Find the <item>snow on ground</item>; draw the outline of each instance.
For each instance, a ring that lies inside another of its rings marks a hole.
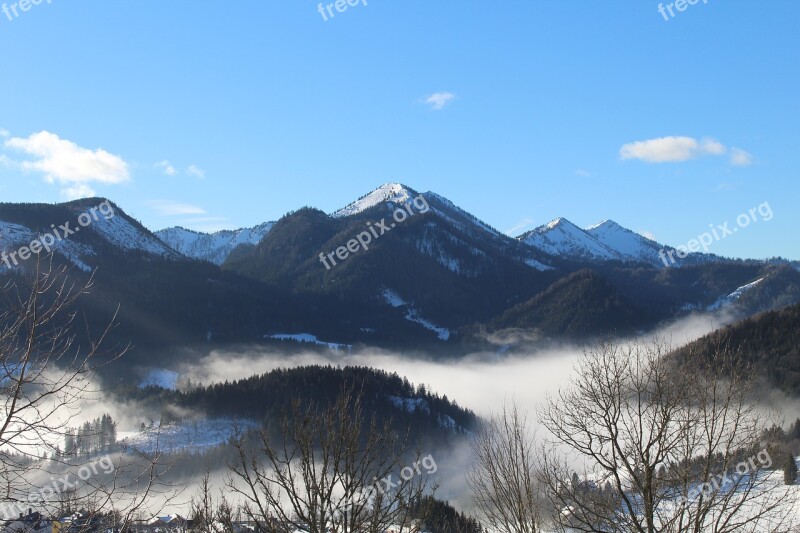
[[[175,259],[179,257],[174,251],[153,235],[144,232],[132,224],[124,217],[119,214],[108,219],[100,215],[98,220],[93,220],[90,226],[92,230],[99,234],[107,241],[113,245],[126,250],[137,250],[146,252],[155,255]]]
[[[730,294],[721,298],[707,308],[708,311],[716,310],[724,306],[732,304],[739,300],[743,294],[758,285],[765,278],[759,278],[759,279],[738,288]]]
[[[589,227],[584,230],[607,247],[617,252],[625,259],[650,263],[660,267],[665,266],[658,253],[663,248],[658,243],[626,228],[611,220],[606,220],[598,224]]]
[[[529,258],[524,260],[525,264],[537,270],[542,271],[554,270],[554,267],[544,264],[534,259]]]
[[[397,308],[402,307],[408,305],[396,292],[390,289],[385,289],[382,294],[387,303],[393,307]]]
[[[415,323],[419,324],[425,328],[436,333],[439,339],[445,341],[449,339],[451,333],[449,329],[435,325],[434,323],[420,316],[418,311],[409,304],[396,292],[390,289],[384,289],[382,295],[385,301],[391,306],[397,308],[406,307],[405,319]]]
[[[225,261],[234,248],[242,244],[258,244],[273,228],[275,222],[267,222],[254,227],[235,230],[224,230],[209,234],[186,229],[181,227],[174,227],[161,230],[155,233],[162,241],[185,256],[196,259],[208,261],[215,264],[220,265]]]
[[[520,237],[521,242],[550,254],[558,256],[563,255],[588,259],[598,259],[607,260],[620,259],[620,255],[584,230],[578,227],[568,220],[563,218],[557,218],[549,223],[534,229]]]
[[[172,390],[176,389],[179,377],[179,373],[174,371],[163,369],[150,369],[138,387],[143,388],[150,386],[157,386],[165,389]]]
[[[398,409],[411,413],[418,411],[422,411],[426,413],[430,413],[430,409],[427,401],[423,398],[409,398],[392,395],[387,395],[387,397],[393,404]]]
[[[199,453],[210,448],[226,443],[238,431],[256,428],[258,424],[254,421],[245,419],[221,418],[185,421],[163,425],[159,427],[149,428],[144,431],[135,431],[119,432],[118,440],[121,444],[143,453],[187,451],[191,453]]]
[[[355,215],[367,210],[383,202],[388,202],[396,204],[402,204],[410,200],[417,193],[398,183],[386,183],[358,200],[330,215],[335,218],[345,217]]]
[[[20,247],[28,247],[34,241],[41,239],[44,234],[35,232],[26,226],[0,221],[0,251],[4,251],[8,254],[18,251]],[[58,252],[80,269],[89,273],[93,269],[80,259],[82,257],[95,255],[94,251],[87,245],[68,239],[62,239],[51,246],[51,250]],[[16,255],[14,258],[9,257],[7,260],[13,269],[14,265],[13,258],[20,262],[20,260]],[[9,268],[5,262],[0,262],[0,270]]]
[[[316,345],[325,346],[333,350],[346,349],[351,349],[352,345],[328,342],[320,340],[314,335],[309,333],[290,334],[282,333],[277,333],[279,334],[265,335],[265,338],[269,338],[277,340],[288,340],[303,343],[311,343]]]

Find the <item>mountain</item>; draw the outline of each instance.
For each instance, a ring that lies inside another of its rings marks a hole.
[[[254,227],[235,230],[224,230],[212,233],[204,233],[179,227],[166,228],[155,232],[156,236],[173,249],[190,258],[207,261],[220,266],[235,248],[241,245],[256,245],[272,228],[275,222],[265,222]]]
[[[289,212],[277,221],[242,230],[203,234],[175,227],[154,234],[107,199],[92,198],[61,204],[0,204],[0,281],[4,283],[35,267],[35,260],[19,261],[20,250],[35,241],[51,239],[56,262],[69,266],[78,283],[93,278],[93,289],[82,302],[87,322],[95,332],[120,310],[110,340],[120,345],[135,344],[130,363],[145,367],[189,360],[209,350],[236,343],[264,344],[287,350],[357,350],[365,346],[457,356],[481,347],[481,332],[524,328],[542,337],[564,339],[646,330],[688,313],[723,307],[739,317],[800,302],[800,275],[796,263],[775,259],[767,261],[722,259],[710,256],[669,269],[658,263],[658,244],[609,221],[583,230],[563,218],[516,239],[503,234],[435,192],[419,192],[403,184],[388,183],[331,214],[310,207]],[[57,238],[50,233],[69,221],[74,233]]]
[[[587,231],[580,228],[565,218],[558,218],[545,225],[540,226],[520,236],[519,240],[527,245],[552,255],[563,256],[576,260],[623,260],[622,254],[601,242]]]
[[[628,229],[611,220],[606,220],[583,230],[565,218],[557,218],[549,223],[536,228],[517,237],[521,242],[540,251],[574,261],[583,262],[587,261],[594,262],[616,261],[634,263],[644,263],[658,268],[673,267],[678,268],[693,265],[727,261],[727,259],[709,254],[692,252],[682,258],[677,255],[675,248],[663,245]]]
[[[420,338],[442,339],[439,333],[426,327],[419,318],[443,328],[453,329],[477,321],[485,320],[532,296],[558,278],[554,265],[558,260],[531,249],[493,229],[435,193],[421,193],[401,184],[387,184],[331,215],[309,208],[289,213],[278,222],[259,244],[228,258],[222,268],[275,286],[290,287],[294,292],[331,295],[352,307],[374,306],[377,312],[363,318],[360,327],[381,331],[380,321],[389,315],[414,325]],[[343,259],[337,259],[333,253],[359,235],[371,239],[366,249],[358,247]],[[388,304],[382,296],[387,289],[401,295],[410,307],[401,309]],[[368,228],[380,225],[387,227],[370,237]]]
[[[21,259],[15,252],[39,241],[47,249],[54,251],[80,270],[88,272],[102,263],[106,253],[117,253],[143,255],[170,260],[178,259],[179,255],[147,229],[107,199],[97,198],[88,198],[61,204],[20,204],[0,203],[0,249],[5,250],[7,260],[0,261],[0,269],[9,269],[16,266],[22,268],[29,267],[34,261]]]
[[[671,250],[671,248],[663,246],[652,240],[621,226],[612,220],[607,220],[585,229],[586,232],[615,253],[623,260],[646,263],[661,267],[665,265],[661,256],[664,250]]]
[[[419,194],[404,185],[397,183],[386,183],[344,207],[330,214],[332,218],[341,218],[360,214],[377,205],[384,203],[391,205],[404,204]]]
[[[794,305],[779,310],[771,311],[753,316],[709,334],[678,350],[675,355],[681,357],[698,356],[710,358],[718,346],[730,346],[735,348],[738,354],[754,371],[771,385],[793,396],[800,396],[800,338],[800,305]]]
[[[605,279],[591,270],[581,270],[560,279],[541,293],[527,301],[513,307],[488,323],[487,329],[489,333],[512,329],[529,331],[547,338],[583,340],[611,334],[618,335],[632,334],[654,322],[646,311],[638,307]]]

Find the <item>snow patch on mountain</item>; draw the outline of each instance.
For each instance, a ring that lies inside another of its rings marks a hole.
[[[383,297],[389,305],[396,308],[401,307],[408,305],[396,292],[390,289],[385,289],[382,293]]]
[[[409,413],[413,413],[419,411],[427,413],[430,413],[430,408],[427,402],[424,398],[410,398],[391,395],[387,395],[387,397],[397,409],[399,409]]]
[[[167,228],[156,232],[156,236],[173,249],[190,258],[207,261],[220,266],[235,248],[242,244],[249,244],[256,245],[269,233],[274,226],[274,222],[267,222],[250,228],[245,228],[234,230],[224,230],[213,233],[206,233],[195,231],[180,227]]]
[[[525,264],[537,270],[541,271],[545,271],[554,270],[554,267],[547,265],[536,260],[531,258],[524,259]]]
[[[427,329],[435,333],[440,340],[447,341],[451,334],[450,330],[446,328],[438,326],[432,322],[422,317],[419,312],[404,300],[394,291],[390,289],[383,289],[382,296],[387,303],[391,306],[397,308],[406,307],[405,319],[418,324]]]
[[[265,338],[269,338],[277,340],[283,340],[294,341],[300,343],[308,343],[321,346],[324,346],[336,351],[340,349],[348,349],[352,348],[352,345],[328,342],[323,341],[319,339],[314,335],[309,333],[290,334],[282,333],[277,333],[279,334],[265,335]]]
[[[142,251],[154,255],[174,259],[180,257],[172,249],[154,235],[143,231],[134,225],[124,216],[118,214],[110,218],[100,218],[87,227],[104,238],[107,242],[121,249],[132,251]]]
[[[343,208],[330,215],[335,218],[340,218],[355,215],[363,212],[383,202],[390,202],[394,204],[403,204],[419,194],[400,183],[386,183]]]
[[[247,419],[220,418],[189,420],[162,425],[138,431],[119,431],[117,440],[125,447],[136,450],[142,453],[153,453],[157,452],[170,453],[178,452],[201,453],[217,446],[225,444],[239,431],[258,427],[257,422]]]
[[[29,247],[31,243],[40,239],[43,234],[38,233],[23,225],[0,221],[0,252],[6,252],[8,265],[4,262],[0,262],[0,271],[8,270],[9,266],[15,269],[14,258],[18,263],[22,262],[18,256],[10,257],[11,252],[17,252],[22,246]],[[92,268],[81,259],[87,256],[96,255],[92,248],[82,243],[68,239],[58,240],[51,246],[51,250],[63,256],[79,269],[85,272],[91,272]]]
[[[551,255],[561,256],[565,255],[572,258],[598,260],[612,260],[621,258],[620,254],[599,241],[586,231],[578,227],[565,218],[558,218],[547,224],[534,229],[518,237],[522,242]]]
[[[585,231],[606,247],[614,251],[625,260],[644,262],[662,266],[665,265],[658,253],[664,248],[658,243],[626,228],[611,220],[607,220],[593,226],[587,227]]]
[[[730,294],[721,298],[714,303],[708,306],[707,310],[711,311],[716,310],[724,306],[731,305],[740,299],[743,294],[752,289],[762,282],[764,278],[760,278],[752,282],[738,288]]]

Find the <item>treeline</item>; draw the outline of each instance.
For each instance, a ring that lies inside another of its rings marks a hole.
[[[64,443],[64,455],[68,456],[77,455],[86,455],[109,451],[115,447],[117,442],[117,425],[109,414],[105,414],[89,422],[85,422],[82,426],[75,428],[70,428],[65,432]]]
[[[289,369],[277,369],[265,374],[240,380],[190,388],[184,391],[169,391],[154,386],[143,389],[129,386],[117,392],[122,401],[138,401],[147,409],[160,410],[162,423],[179,420],[185,409],[200,411],[208,417],[232,417],[249,418],[262,422],[268,427],[279,424],[281,418],[295,400],[323,408],[333,403],[343,390],[349,388],[362,395],[365,413],[375,416],[377,423],[388,421],[399,431],[410,431],[412,435],[445,438],[454,434],[461,435],[472,431],[477,424],[477,416],[471,411],[463,408],[447,397],[431,392],[423,385],[414,386],[409,380],[394,373],[363,367],[337,367],[316,365]],[[397,405],[397,398],[414,400],[417,407],[408,409]]]
[[[728,346],[735,347],[738,355],[771,385],[790,395],[800,395],[800,304],[778,310],[760,314],[714,332],[677,351],[677,355],[685,357],[692,353],[710,356],[718,346]]]

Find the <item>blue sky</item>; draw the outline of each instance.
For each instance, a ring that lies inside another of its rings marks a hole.
[[[702,0],[665,21],[654,0],[481,2],[367,0],[324,20],[315,1],[190,2],[47,0],[24,11],[7,0],[8,14],[0,13],[0,201],[55,202],[89,193],[110,197],[153,230],[178,224],[202,230],[251,226],[307,204],[331,212],[385,182],[398,181],[421,191],[434,190],[501,230],[519,233],[561,215],[584,227],[607,218],[676,246],[767,201],[775,216],[712,245],[714,254],[753,257],[783,256],[799,260],[800,80],[800,4],[789,0],[765,2]]]

